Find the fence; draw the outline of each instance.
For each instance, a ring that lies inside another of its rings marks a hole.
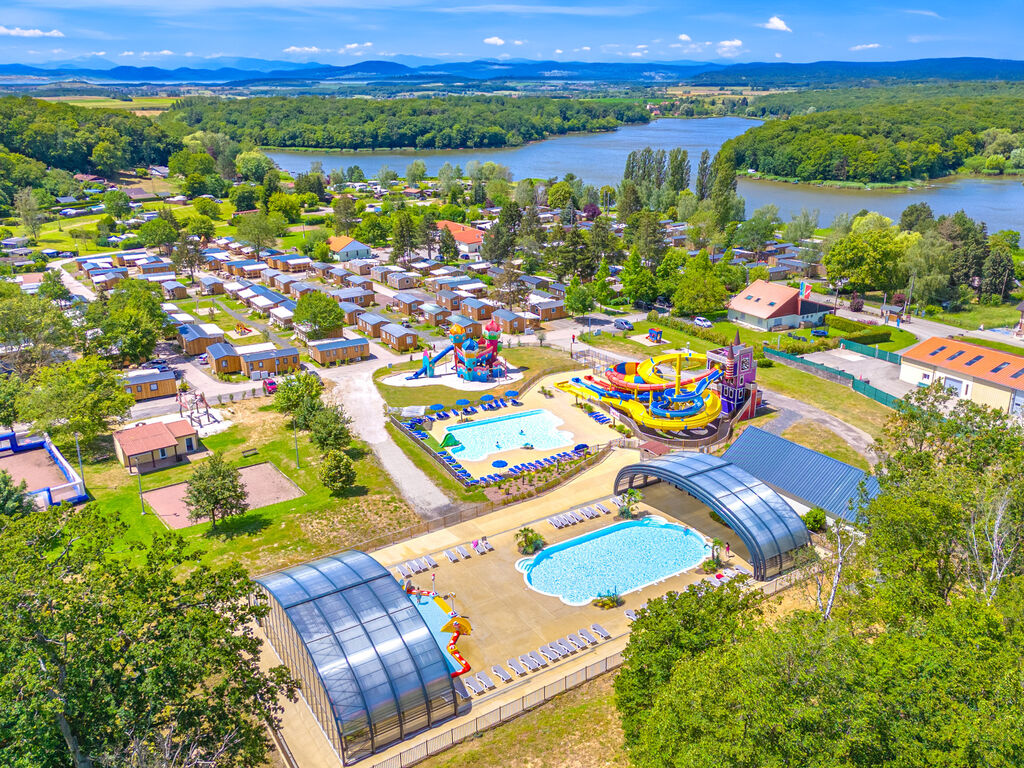
[[[901,399],[858,379],[850,373],[836,369],[783,352],[766,348],[765,351],[768,357],[777,359],[789,366],[808,372],[825,379],[850,387],[855,391],[889,408],[897,409],[901,403]],[[864,349],[873,349],[868,346]]]
[[[621,651],[609,656],[524,695],[516,700],[481,714],[473,719],[432,737],[397,754],[377,762],[367,760],[367,768],[407,768],[433,755],[448,749],[475,735],[518,716],[547,702],[556,696],[621,666],[622,662]]]
[[[45,450],[64,478],[65,482],[56,485],[37,488],[28,488],[27,494],[37,504],[47,507],[66,502],[77,504],[87,500],[87,493],[84,480],[53,443],[48,434],[34,435],[28,432],[11,432],[0,435],[0,455],[15,455],[32,451]]]
[[[897,365],[901,363],[901,355],[897,353],[862,344],[854,341],[844,339],[840,341],[840,346],[845,349],[888,362]]]

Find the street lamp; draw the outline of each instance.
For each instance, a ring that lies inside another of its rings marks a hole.
[[[293,432],[295,452],[296,468],[300,468],[300,462],[298,445],[297,440],[297,428],[294,416],[292,420],[293,426]]]

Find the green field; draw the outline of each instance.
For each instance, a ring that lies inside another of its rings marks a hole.
[[[782,437],[841,461],[864,470],[870,472],[870,466],[864,456],[845,443],[835,432],[820,424],[805,420],[797,423],[782,432]]]
[[[118,109],[137,111],[143,110],[148,111],[163,111],[170,107],[179,98],[166,96],[146,96],[134,97],[129,101],[122,100],[101,96],[75,96],[71,97],[64,97],[44,98],[43,100],[62,102],[74,106],[93,108]]]
[[[357,484],[344,496],[334,496],[318,481],[319,452],[302,432],[297,435],[301,468],[295,466],[295,439],[284,416],[257,401],[231,404],[233,426],[224,432],[201,440],[204,448],[222,453],[230,463],[241,466],[270,461],[305,492],[305,496],[254,510],[219,524],[215,532],[207,522],[182,529],[183,536],[199,545],[204,560],[215,564],[238,560],[255,574],[315,558],[416,523],[419,518],[396,494],[390,478],[371,451],[356,442],[349,451],[357,470]],[[90,495],[108,509],[117,509],[128,527],[127,540],[147,542],[165,526],[154,514],[141,514],[138,477],[130,474],[112,457],[85,466],[85,480]],[[186,480],[192,467],[186,463],[142,476],[143,491]],[[256,449],[258,454],[244,459],[242,450]]]

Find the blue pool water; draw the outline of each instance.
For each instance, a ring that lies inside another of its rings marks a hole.
[[[452,637],[451,633],[441,631],[442,627],[448,622],[449,617],[433,598],[421,595],[408,595],[429,628],[451,671],[457,671],[461,668],[447,650],[447,645]]]
[[[563,421],[545,409],[530,410],[445,428],[462,444],[449,451],[457,458],[466,461],[480,461],[493,453],[520,448],[525,444],[529,444],[539,451],[547,451],[571,445],[573,438],[572,432],[556,429]]]
[[[546,548],[536,555],[518,561],[516,566],[524,575],[526,583],[536,591],[559,598],[568,605],[585,605],[601,594],[614,593],[624,595],[694,567],[710,555],[710,547],[699,534],[683,526],[652,515],[639,520],[624,521]]]

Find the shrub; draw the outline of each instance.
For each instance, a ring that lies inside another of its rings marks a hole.
[[[825,324],[830,327],[845,333],[856,333],[867,329],[867,324],[836,315],[825,315]]]
[[[608,610],[616,608],[622,605],[624,601],[621,596],[616,593],[601,594],[592,601],[592,605],[604,610]]]
[[[331,450],[325,456],[320,469],[319,477],[324,486],[334,494],[342,493],[354,484],[356,477],[356,472],[351,460],[342,450]]]
[[[521,554],[528,555],[535,553],[542,549],[546,542],[542,535],[533,529],[528,527],[520,528],[515,535],[515,539],[518,550]]]
[[[850,310],[853,312],[859,312],[863,311],[864,305],[864,299],[856,292],[851,295],[850,304]]]
[[[806,527],[813,532],[820,533],[824,531],[826,527],[826,514],[824,510],[818,507],[809,510],[803,518]]]

